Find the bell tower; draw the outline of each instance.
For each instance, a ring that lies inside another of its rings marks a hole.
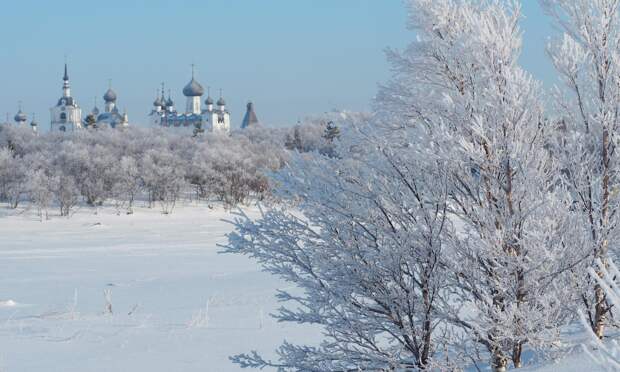
[[[77,103],[71,95],[70,85],[67,65],[65,62],[62,91],[62,95],[55,106],[50,109],[51,115],[51,126],[50,128],[52,132],[72,132],[82,128],[82,123],[81,110]]]

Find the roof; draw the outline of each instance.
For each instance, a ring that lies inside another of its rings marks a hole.
[[[117,96],[115,92],[110,88],[109,88],[104,95],[103,98],[105,102],[115,102],[117,98]]]
[[[14,116],[14,120],[17,122],[27,121],[27,115],[20,109],[16,115]]]
[[[113,129],[118,124],[123,122],[123,116],[121,115],[117,112],[105,112],[97,116],[96,120],[97,124],[105,124],[103,123],[110,125]]]
[[[241,126],[242,129],[258,125],[259,121],[254,111],[253,103],[248,101],[246,113],[243,119]]]
[[[204,93],[204,89],[193,77],[190,82],[185,86],[183,90],[183,94],[187,97],[191,97],[202,96]]]

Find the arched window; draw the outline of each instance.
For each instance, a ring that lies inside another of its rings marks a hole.
[[[63,122],[65,122],[67,118],[67,117],[66,113],[62,112],[60,115],[60,120]]]

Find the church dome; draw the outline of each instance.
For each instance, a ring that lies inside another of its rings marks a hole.
[[[115,102],[117,98],[117,96],[115,92],[110,88],[109,88],[104,95],[103,98],[105,102]]]
[[[192,80],[185,86],[183,90],[183,94],[187,97],[191,97],[202,96],[204,93],[204,89],[193,77]]]
[[[226,104],[225,100],[221,97],[220,98],[217,103],[218,106],[225,106]]]
[[[158,107],[164,106],[164,104],[161,98],[159,97],[157,97],[155,101],[154,100],[153,105],[157,107],[160,106]]]
[[[213,98],[212,100],[211,96],[208,96],[206,100],[205,99],[205,104],[208,105],[213,105],[214,103]]]
[[[172,99],[170,98],[172,97],[169,97],[166,102],[166,107],[173,107],[174,105],[174,103]]]
[[[20,122],[28,120],[27,119],[27,115],[23,112],[20,109],[16,115],[15,115],[14,119],[16,122]]]

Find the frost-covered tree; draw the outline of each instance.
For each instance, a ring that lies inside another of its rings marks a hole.
[[[108,171],[114,167],[118,166],[115,154],[111,151],[110,147],[97,143],[90,144],[84,140],[79,143],[83,150],[77,153],[84,157],[74,159],[79,165],[81,169],[81,173],[75,177],[79,180],[83,196],[88,204],[96,207],[102,204],[110,194],[113,182]]]
[[[506,370],[510,360],[515,367],[521,367],[523,347],[550,347],[565,320],[563,284],[566,272],[578,258],[567,243],[571,239],[570,220],[567,215],[571,200],[565,200],[564,186],[549,148],[555,129],[545,120],[539,83],[518,66],[521,43],[519,3],[509,1],[411,0],[410,24],[416,32],[417,40],[404,52],[389,52],[396,78],[380,92],[378,108],[388,119],[394,136],[403,136],[414,127],[424,130],[424,135],[411,140],[423,149],[420,155],[434,158],[450,175],[449,214],[460,229],[451,244],[450,265],[453,271],[452,300],[455,306],[447,316],[454,325],[462,328],[465,341],[470,340],[482,346],[490,354],[492,368],[497,371]]]
[[[301,286],[308,296],[283,295],[282,299],[295,301],[303,307],[297,312],[284,309],[280,316],[284,321],[315,322],[326,327],[330,338],[320,348],[298,347],[286,344],[280,349],[281,367],[302,370],[313,364],[322,370],[423,368],[425,362],[408,364],[394,356],[394,348],[387,352],[394,364],[382,364],[381,358],[363,359],[355,352],[369,353],[356,340],[376,340],[359,330],[370,330],[350,319],[349,311],[363,324],[374,323],[373,314],[344,310],[328,301],[334,289],[346,299],[368,298],[383,292],[370,285],[364,286],[370,293],[339,286],[364,281],[347,255],[353,243],[358,254],[360,237],[383,222],[395,229],[391,232],[416,234],[426,230],[425,219],[406,217],[418,213],[413,202],[399,193],[398,181],[384,182],[382,176],[396,163],[404,180],[418,179],[423,203],[434,211],[445,209],[440,215],[456,223],[457,233],[447,234],[444,225],[437,239],[451,248],[441,258],[442,278],[449,280],[449,298],[438,310],[441,317],[462,330],[457,336],[486,348],[494,371],[506,370],[510,360],[515,367],[521,367],[523,347],[550,347],[566,318],[566,305],[573,297],[567,283],[568,272],[580,259],[579,253],[570,249],[580,238],[570,217],[571,202],[551,149],[555,128],[545,119],[539,84],[517,65],[522,38],[518,26],[521,10],[516,2],[439,0],[412,0],[410,23],[418,38],[404,53],[390,52],[396,78],[380,92],[378,104],[380,118],[375,124],[383,129],[380,137],[388,142],[349,143],[338,153],[342,160],[328,160],[316,154],[298,155],[287,170],[274,179],[280,193],[298,199],[300,215],[280,209],[266,213],[260,221],[236,220],[237,233],[231,236],[229,251],[249,254],[259,259],[267,269]],[[397,161],[364,158],[358,151],[375,148],[382,154],[406,154]],[[389,250],[408,246],[396,238],[397,245],[379,249],[373,265],[398,255]],[[234,358],[245,366],[275,365],[254,354]],[[299,125],[287,141],[290,148],[301,150],[302,137]],[[369,329],[388,343],[400,345],[394,332],[385,335],[375,329]],[[382,204],[396,194],[402,203],[391,209]],[[379,276],[388,287],[397,274],[383,273]],[[434,195],[445,186],[445,200]],[[338,239],[325,238],[336,227]],[[366,268],[367,276],[375,277],[373,268]],[[387,351],[371,341],[375,350]],[[380,236],[380,242],[393,240]],[[325,303],[335,311],[326,311]],[[390,224],[395,220],[404,225]]]
[[[132,214],[134,202],[137,196],[142,189],[142,185],[138,163],[133,157],[123,156],[118,163],[112,165],[107,171],[106,178],[110,180],[111,186],[110,194],[114,200],[117,210],[125,209],[127,214]]]
[[[23,157],[37,149],[37,145],[36,136],[30,128],[18,127],[11,125],[6,125],[0,124],[0,148],[7,148],[14,152],[15,155]]]
[[[70,216],[73,209],[78,203],[80,199],[80,192],[74,177],[61,171],[58,171],[54,173],[58,176],[54,178],[54,186],[53,190],[55,199],[59,207],[61,216]]]
[[[143,177],[145,185],[150,191],[154,201],[159,203],[164,214],[171,214],[184,189],[185,183],[183,162],[176,154],[166,149],[167,150],[151,150],[147,151],[141,161],[141,167],[143,170]]]
[[[284,131],[284,143],[287,149],[302,152],[318,151],[324,154],[333,155],[333,141],[339,137],[340,133],[340,128],[334,123],[343,123],[349,120],[363,120],[367,119],[367,114],[344,111],[331,111],[320,115],[310,116],[306,118],[300,123]]]
[[[283,370],[349,371],[358,370],[377,371],[446,368],[454,361],[449,354],[438,355],[444,350],[446,330],[440,320],[446,298],[446,276],[442,235],[452,227],[446,215],[448,193],[446,173],[423,162],[416,162],[416,152],[405,140],[387,147],[381,133],[375,132],[376,125],[363,125],[363,132],[349,134],[339,147],[338,158],[326,157],[317,152],[294,155],[286,168],[274,176],[275,194],[288,202],[264,213],[260,219],[253,220],[242,214],[234,222],[236,231],[230,235],[226,251],[245,254],[257,259],[268,271],[300,286],[302,291],[281,291],[277,297],[286,304],[275,317],[280,321],[313,324],[322,328],[326,339],[318,346],[284,344],[278,349],[279,361],[269,361],[254,353],[235,356],[231,359],[243,367],[277,367]]]
[[[55,185],[57,185],[59,181],[51,174],[43,169],[37,169],[29,172],[28,177],[29,181],[28,186],[28,193],[32,202],[36,207],[41,221],[49,219],[48,212],[49,208],[54,198],[54,191]]]
[[[562,37],[550,45],[549,50],[553,62],[564,84],[564,88],[558,88],[555,95],[556,109],[562,129],[561,145],[557,152],[561,159],[563,170],[574,198],[576,226],[582,226],[583,247],[590,257],[588,264],[600,259],[605,264],[608,254],[617,255],[617,250],[620,197],[619,159],[616,148],[619,137],[620,111],[620,21],[619,0],[541,0],[563,33]],[[602,338],[611,307],[601,286],[591,279],[583,290],[582,300],[591,326],[598,337]]]
[[[19,203],[24,195],[27,191],[27,167],[23,158],[17,154],[12,150],[8,148],[0,149],[0,198],[5,199],[9,204],[9,208],[17,208]]]
[[[30,171],[42,169],[53,180],[70,179],[69,183],[79,190],[75,203],[85,202],[88,206],[96,208],[109,199],[119,209],[127,208],[130,213],[134,200],[148,199],[151,205],[162,202],[164,210],[170,211],[176,201],[188,194],[190,184],[201,199],[212,198],[221,200],[228,206],[244,203],[253,198],[261,199],[270,193],[265,173],[282,168],[288,155],[284,145],[284,129],[274,129],[265,126],[234,132],[229,136],[206,134],[196,137],[185,136],[164,131],[134,127],[120,131],[107,128],[92,128],[69,135],[54,133],[41,133],[35,136],[32,131],[0,124],[0,200],[15,208],[20,200],[36,200],[36,196],[29,194],[35,190],[40,190],[41,182],[32,183]],[[63,195],[73,196],[62,200],[72,200],[74,195],[63,190]],[[56,196],[63,187],[54,187],[53,191]],[[59,203],[57,195],[52,203]]]

